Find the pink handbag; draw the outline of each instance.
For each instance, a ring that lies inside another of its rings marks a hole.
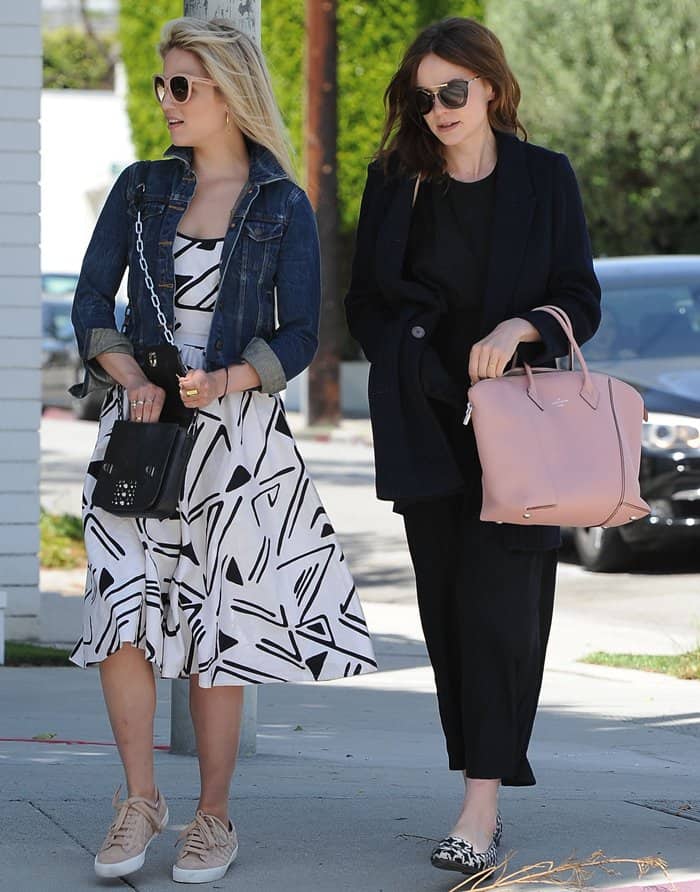
[[[468,389],[469,404],[464,424],[473,423],[482,472],[483,497],[481,520],[519,524],[538,524],[582,527],[622,525],[647,515],[651,509],[641,497],[638,478],[641,449],[641,431],[646,415],[641,395],[628,384],[600,372],[590,372],[575,340],[569,317],[556,306],[538,307],[558,320],[570,342],[569,369],[513,368],[499,378],[481,380]],[[581,367],[574,371],[574,353]]]

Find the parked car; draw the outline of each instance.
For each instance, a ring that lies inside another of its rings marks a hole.
[[[77,274],[64,274],[44,273],[42,278],[42,405],[73,409],[78,418],[86,420],[98,420],[105,392],[105,390],[95,391],[82,400],[74,399],[68,392],[68,388],[83,378],[83,365],[79,355],[71,319],[72,301],[78,278]],[[115,308],[116,325],[122,326],[127,303],[123,298],[118,297]]]
[[[641,493],[651,508],[651,516],[618,528],[574,529],[573,541],[583,566],[593,571],[610,571],[627,569],[636,550],[661,549],[680,543],[700,546],[700,256],[613,257],[594,262],[602,290],[602,322],[594,338],[582,348],[590,369],[602,371],[628,382],[642,394],[649,417],[644,425],[640,475]]]

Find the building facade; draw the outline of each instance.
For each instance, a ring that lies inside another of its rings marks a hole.
[[[42,77],[41,18],[40,0],[24,0],[20,3],[0,3],[0,590],[7,592],[6,633],[7,638],[37,638],[39,633],[39,447],[41,337],[40,244],[40,139],[39,120]]]

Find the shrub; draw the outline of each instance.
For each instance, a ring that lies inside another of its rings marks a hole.
[[[144,159],[160,158],[170,142],[168,131],[161,112],[153,96],[152,75],[162,69],[162,62],[157,51],[162,25],[168,20],[182,15],[182,0],[152,0],[148,4],[135,0],[120,0],[119,34],[127,80],[127,111],[131,127],[131,133],[137,157]]]
[[[522,117],[532,140],[569,154],[580,180],[595,252],[605,254],[675,253],[695,251],[700,240],[700,216],[697,203],[697,171],[700,165],[700,92],[697,88],[700,72],[700,6],[690,0],[670,0],[662,5],[653,0],[529,0],[489,0],[487,22],[501,38],[523,89]]]
[[[114,69],[112,54],[114,43],[114,38],[94,38],[78,28],[61,27],[45,32],[43,36],[43,84],[44,88],[63,89],[113,89]]]

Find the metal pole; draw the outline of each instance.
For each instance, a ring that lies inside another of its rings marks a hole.
[[[208,19],[225,17],[260,44],[261,14],[261,0],[219,0],[215,3],[204,0],[184,0],[184,16]],[[170,752],[185,755],[196,755],[196,748],[194,730],[189,710],[189,681],[174,679],[171,683],[171,719]],[[239,750],[239,756],[253,755],[256,751],[257,715],[257,685],[245,685],[244,701]]]
[[[337,283],[337,250],[338,228],[337,191],[337,0],[306,0],[307,63],[306,152],[308,193],[317,215],[322,257],[322,300],[319,351],[309,369],[308,384],[308,424],[336,425],[340,418],[339,310]]]

